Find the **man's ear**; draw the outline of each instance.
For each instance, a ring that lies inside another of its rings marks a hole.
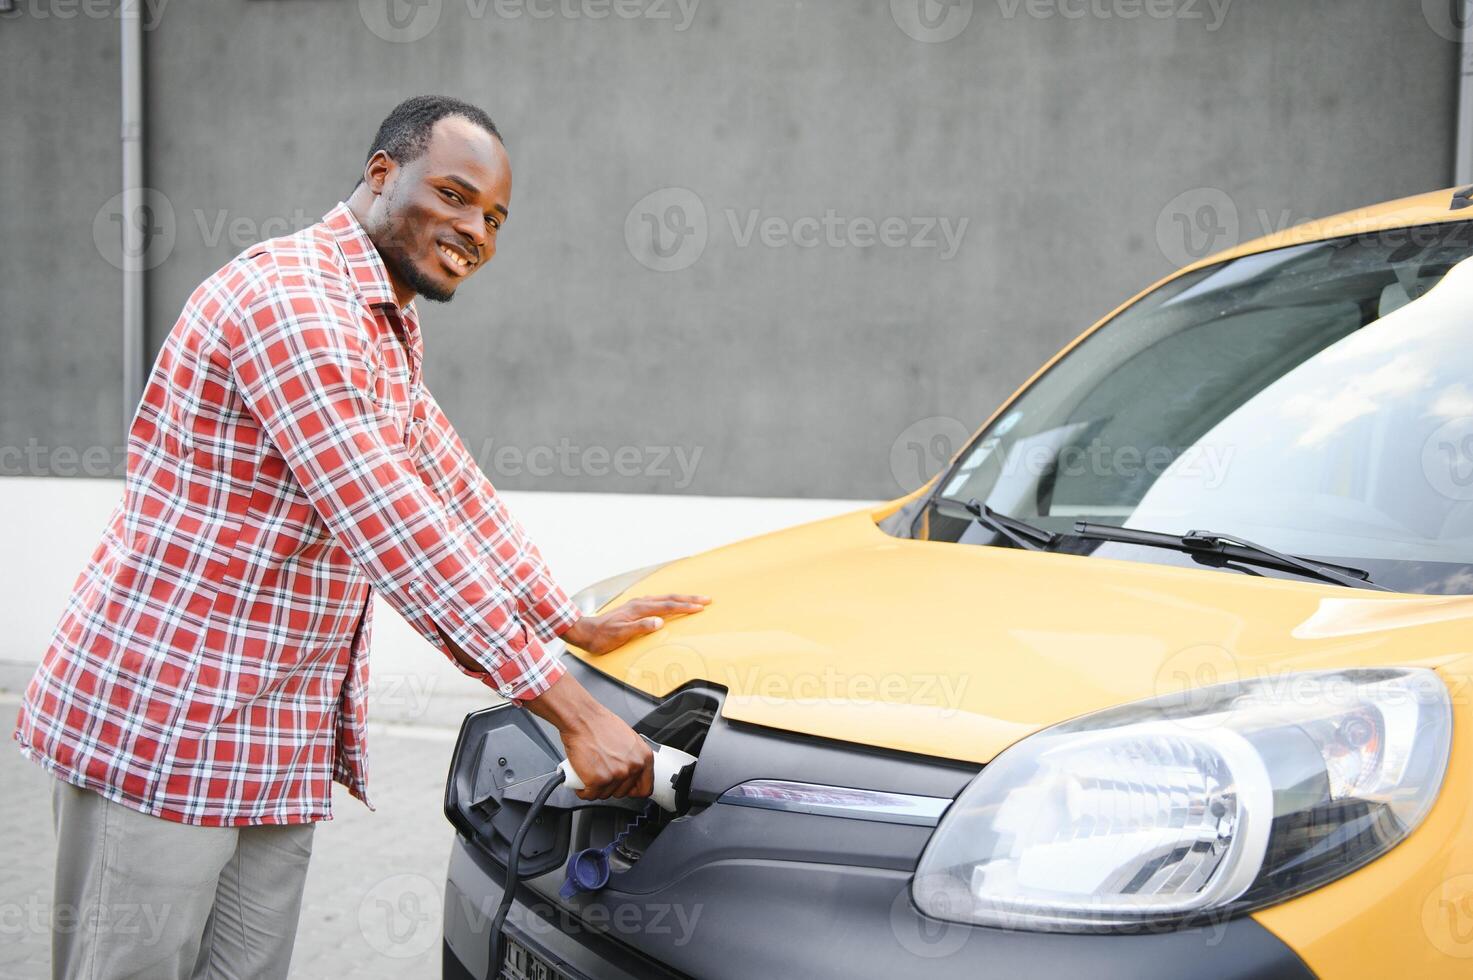
[[[379,150],[372,155],[365,165],[363,180],[373,194],[378,195],[382,193],[386,184],[394,175],[397,170],[397,165],[385,150]]]

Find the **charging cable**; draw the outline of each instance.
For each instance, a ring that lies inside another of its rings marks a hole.
[[[562,770],[555,771],[538,793],[512,839],[508,855],[504,892],[491,926],[490,977],[500,977],[504,952],[503,929],[519,879],[519,867],[522,847],[526,836],[535,822],[549,797],[567,778]]]

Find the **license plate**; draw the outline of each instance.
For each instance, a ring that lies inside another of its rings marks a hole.
[[[558,970],[542,957],[509,937],[504,937],[506,952],[501,975],[508,980],[569,980],[566,974]]]

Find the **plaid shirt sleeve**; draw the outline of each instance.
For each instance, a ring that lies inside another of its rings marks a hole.
[[[243,399],[334,536],[379,591],[414,628],[462,670],[517,701],[537,697],[565,672],[524,615],[520,595],[538,587],[521,579],[528,572],[538,575],[542,564],[503,559],[520,553],[494,545],[488,551],[473,535],[479,532],[492,541],[521,537],[519,530],[497,527],[492,511],[474,523],[456,518],[422,478],[406,442],[409,420],[380,407],[374,397],[372,358],[349,303],[316,292],[279,285],[262,293],[227,331],[232,373]],[[440,630],[486,670],[483,675],[466,669],[444,643]]]
[[[508,581],[522,618],[530,624],[538,637],[547,642],[563,634],[579,617],[579,612],[553,577],[543,557],[485,475],[429,391],[424,389],[421,394],[426,429],[420,449],[421,467],[450,512],[467,530],[467,537],[480,543],[483,560],[493,566],[513,569]]]

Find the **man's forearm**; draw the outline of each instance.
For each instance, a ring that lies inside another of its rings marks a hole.
[[[587,731],[594,713],[604,713],[608,711],[570,674],[564,674],[539,696],[522,703],[524,707],[551,724],[564,736]]]

